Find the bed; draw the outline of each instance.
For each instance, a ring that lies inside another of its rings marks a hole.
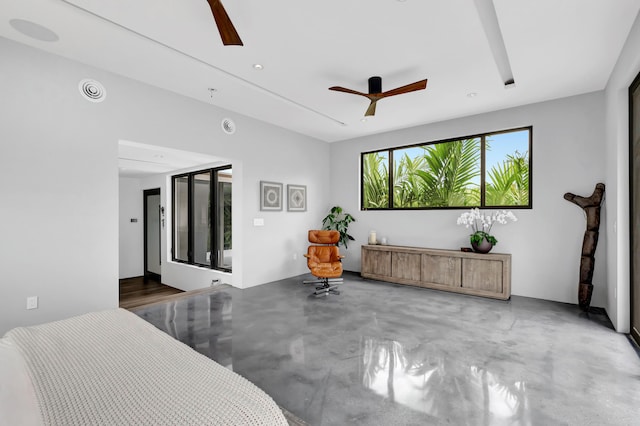
[[[277,404],[264,392],[247,380],[171,337],[123,308],[87,314],[64,320],[31,327],[20,327],[7,332],[0,342],[0,425],[86,425],[91,424],[150,425],[288,425],[287,421]]]

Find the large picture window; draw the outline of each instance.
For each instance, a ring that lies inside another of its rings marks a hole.
[[[173,220],[173,252],[172,259],[175,261],[227,271],[231,271],[232,252],[231,217],[232,203],[231,199],[232,179],[232,169],[230,165],[225,167],[205,170],[178,175],[172,178]]]
[[[531,208],[531,159],[532,127],[470,136],[447,140],[362,153],[361,158],[361,209],[419,209],[489,207]]]

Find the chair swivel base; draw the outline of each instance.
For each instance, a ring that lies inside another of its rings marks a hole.
[[[304,279],[303,284],[322,284],[326,281],[323,279],[318,278],[318,279],[309,280],[305,280]],[[343,278],[331,278],[327,279],[329,283],[337,283],[335,284],[343,283]]]
[[[327,285],[329,284],[321,286],[316,287],[316,291],[313,292],[316,296],[330,294],[328,293],[336,294],[340,294],[339,290],[335,290],[339,287],[336,285]]]
[[[337,289],[338,286],[334,284],[334,285],[330,284],[330,279],[324,279],[320,282],[324,284],[320,286],[316,286],[316,289],[313,294],[316,295],[325,295],[329,293],[339,295],[340,293]]]

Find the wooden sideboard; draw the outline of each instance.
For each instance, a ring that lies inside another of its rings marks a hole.
[[[511,254],[482,254],[450,250],[381,245],[363,245],[361,251],[361,277],[371,279],[480,296],[505,300],[510,298],[511,284]]]

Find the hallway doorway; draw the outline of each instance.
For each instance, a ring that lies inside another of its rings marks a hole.
[[[160,188],[156,188],[143,191],[144,208],[144,278],[151,278],[160,282],[161,280],[161,239],[162,215],[160,197]]]

